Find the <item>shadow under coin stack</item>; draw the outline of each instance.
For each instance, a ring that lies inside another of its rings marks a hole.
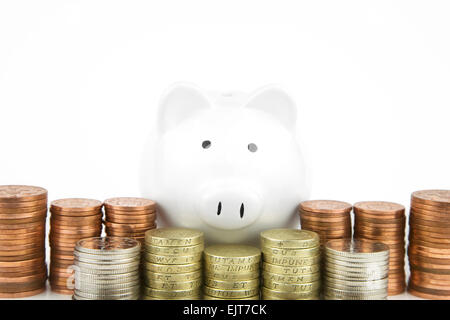
[[[205,249],[204,254],[204,269],[205,271],[204,294],[204,300],[259,300],[260,296],[260,271],[261,251],[257,248],[251,246],[226,244],[228,245],[214,245]]]
[[[144,277],[145,285],[143,288],[143,298],[146,300],[196,300],[201,299],[202,273],[202,254],[204,247],[204,239],[203,232],[191,229],[177,228],[161,228],[147,231],[145,234],[144,267]]]
[[[263,300],[311,300],[319,299],[321,278],[320,275],[320,240],[318,234],[312,231],[291,229],[274,229],[261,232],[260,238],[263,257],[263,270],[262,275],[263,279],[262,296]]]
[[[156,227],[156,205],[154,201],[142,198],[124,197],[110,198],[104,201],[106,234],[110,236],[129,237],[138,240],[144,247],[145,232]]]
[[[327,300],[380,300],[387,299],[388,291],[389,247],[382,243],[363,240],[338,239],[327,242],[324,251],[324,272],[323,276],[324,286],[324,298]]]
[[[388,295],[396,295],[404,292],[406,287],[405,270],[405,229],[406,219],[404,206],[395,203],[378,201],[369,201],[367,202],[359,202],[354,205],[355,224],[354,227],[354,238],[364,240],[374,241],[383,243],[389,246],[389,268]]]
[[[313,200],[302,202],[299,207],[300,221],[301,229],[313,231],[319,234],[321,243],[323,246],[328,240],[337,239],[351,238],[352,234],[351,221],[350,213],[352,209],[352,205],[345,202],[330,200]]]
[[[97,200],[78,198],[68,198],[52,201],[50,207],[51,216],[50,221],[51,228],[49,237],[51,250],[50,275],[49,279],[52,291],[62,294],[72,295],[74,277],[73,273],[74,255],[74,249],[77,243],[80,239],[100,236],[102,229],[102,202]]]
[[[408,292],[416,296],[429,299],[450,299],[450,190],[421,190],[413,193],[411,197],[411,206],[409,223],[410,225],[408,255],[411,273],[408,286]]]
[[[78,300],[135,300],[139,299],[140,293],[140,278],[139,274],[141,247],[140,243],[134,239],[121,237],[96,237],[79,240],[74,251],[75,261],[75,287],[73,299]]]
[[[45,290],[45,284],[47,277],[47,270],[45,262],[45,229],[47,209],[47,191],[43,188],[31,186],[7,185],[0,187],[0,298],[13,298],[26,297],[38,294]]]

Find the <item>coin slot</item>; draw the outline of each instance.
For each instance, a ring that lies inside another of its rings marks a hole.
[[[241,220],[243,218],[244,214],[244,205],[242,202],[240,209],[240,214]]]
[[[251,152],[256,152],[258,148],[256,144],[255,143],[252,143],[248,144],[248,150]]]
[[[202,142],[202,146],[204,149],[208,149],[211,145],[211,141],[207,140],[206,140]]]
[[[219,202],[217,211],[217,215],[220,215],[221,213],[222,206],[221,202]]]

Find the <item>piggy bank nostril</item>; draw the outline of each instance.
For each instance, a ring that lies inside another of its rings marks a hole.
[[[242,202],[240,209],[240,214],[241,220],[243,218],[244,214],[244,205]]]
[[[220,215],[221,214],[222,206],[221,202],[219,202],[217,210],[217,215]]]

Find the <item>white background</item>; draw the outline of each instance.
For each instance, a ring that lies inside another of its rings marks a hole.
[[[299,105],[299,127],[313,170],[313,198],[327,198],[354,202],[364,200],[389,200],[408,205],[411,191],[428,188],[450,188],[450,127],[450,3],[446,1],[236,1],[193,0],[134,1],[0,1],[0,184],[31,184],[48,188],[50,200],[63,197],[90,197],[102,200],[108,197],[139,195],[138,170],[142,149],[150,129],[160,95],[172,83],[180,80],[191,81],[206,89],[250,91],[268,83],[278,83],[290,91]]]

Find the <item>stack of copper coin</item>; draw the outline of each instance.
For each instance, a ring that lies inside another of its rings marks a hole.
[[[404,206],[396,203],[377,201],[370,201],[366,202],[359,202],[354,205],[355,222],[354,229],[354,237],[357,239],[380,242],[389,246],[389,266],[388,295],[396,295],[405,291],[406,284],[405,273],[405,224],[406,219]]]
[[[330,200],[313,200],[301,202],[299,209],[301,229],[313,231],[319,234],[322,246],[329,240],[336,239],[351,238],[352,233],[350,213],[352,209],[352,205],[345,202]]]
[[[116,197],[104,201],[105,211],[105,220],[106,234],[109,236],[128,237],[139,241],[143,245],[145,242],[145,232],[156,227],[156,203],[150,199],[127,197]]]
[[[47,278],[47,270],[45,262],[45,229],[47,209],[47,192],[44,188],[29,186],[17,186],[7,185],[0,187],[0,298],[12,298],[32,296],[45,290],[45,282]]]
[[[69,198],[56,200],[52,202],[50,207],[51,217],[50,222],[51,228],[49,237],[51,250],[50,277],[50,283],[52,291],[62,294],[73,294],[73,284],[74,278],[73,271],[74,257],[73,253],[77,242],[81,239],[91,237],[96,237],[101,235],[102,227],[102,202],[97,200],[77,198]]]
[[[424,298],[435,299],[450,299],[450,190],[425,190],[412,193],[411,199],[410,224],[409,242],[408,253],[411,272],[408,289],[411,294]]]

